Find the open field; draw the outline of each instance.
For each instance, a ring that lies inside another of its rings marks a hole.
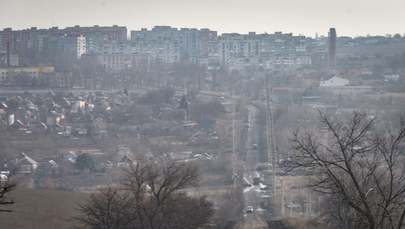
[[[40,189],[17,189],[12,191],[10,195],[15,203],[16,204],[1,207],[1,209],[13,210],[9,213],[5,212],[0,213],[0,228],[27,229],[27,228],[34,229],[50,229],[59,228],[57,229],[71,228],[71,224],[68,221],[70,217],[76,213],[78,204],[83,202],[89,195],[89,194],[77,192],[57,191],[44,190]]]

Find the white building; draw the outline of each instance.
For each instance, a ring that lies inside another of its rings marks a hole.
[[[86,52],[86,38],[82,35],[78,37],[77,38],[77,59],[80,59],[82,54],[85,54]]]
[[[336,76],[333,77],[327,80],[322,80],[320,83],[320,87],[338,87],[347,86],[349,85],[349,81],[350,80],[346,79]]]
[[[65,52],[76,56],[77,59],[80,59],[82,55],[86,53],[86,38],[82,35],[78,36],[76,35],[72,35],[64,34],[63,36],[59,37],[58,42],[57,44],[59,49],[63,50]]]
[[[119,72],[127,70],[128,72],[131,68],[135,67],[139,69],[143,69],[147,71],[149,71],[149,67],[150,65],[151,59],[150,55],[146,54],[99,54],[101,55],[97,55],[97,59],[100,64],[108,71],[113,72]]]

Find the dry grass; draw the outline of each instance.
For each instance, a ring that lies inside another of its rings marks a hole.
[[[295,216],[297,217],[294,217],[286,218],[282,220],[284,225],[285,225],[285,228],[294,229],[326,229],[327,227],[328,226],[324,223],[320,222],[321,221],[316,219],[304,217]]]
[[[7,206],[2,206],[1,209],[9,209],[13,211],[10,213],[0,213],[0,220],[1,224],[0,228],[11,228],[16,229],[20,228],[41,229],[56,228],[61,229],[66,228],[70,228],[71,225],[68,221],[70,217],[76,214],[78,204],[83,202],[87,198],[88,194],[76,192],[57,191],[34,189],[17,189],[10,194],[15,203],[15,204]]]

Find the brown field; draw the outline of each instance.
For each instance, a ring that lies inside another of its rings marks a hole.
[[[50,229],[59,228],[57,229],[71,228],[71,223],[68,221],[70,217],[77,213],[77,206],[87,198],[89,194],[76,192],[58,191],[35,189],[15,189],[10,195],[15,203],[14,205],[1,206],[1,209],[13,210],[10,212],[0,212],[0,228],[25,229]]]

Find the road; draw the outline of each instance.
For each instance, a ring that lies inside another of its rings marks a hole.
[[[244,199],[245,211],[248,206],[252,206],[254,210],[252,213],[243,212],[243,219],[237,224],[235,228],[268,228],[267,220],[270,218],[269,212],[265,209],[266,207],[269,194],[269,190],[265,188],[261,173],[256,170],[256,167],[259,162],[259,150],[257,146],[260,132],[258,127],[257,118],[258,109],[250,104],[248,107],[248,123],[246,123],[246,128],[248,128],[248,133],[246,143],[246,147],[245,170],[243,179],[244,187],[243,194],[244,192]],[[253,181],[256,176],[262,178],[258,185],[253,185]]]

